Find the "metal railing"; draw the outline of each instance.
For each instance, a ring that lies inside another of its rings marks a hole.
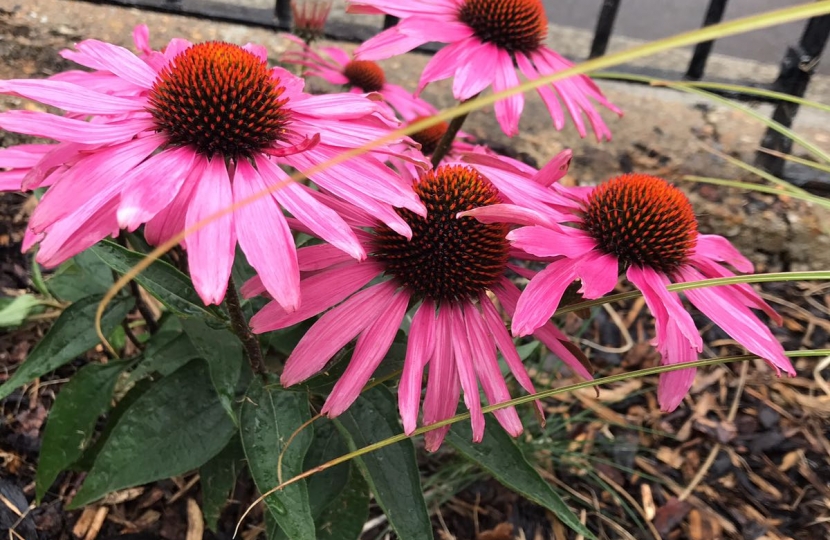
[[[85,0],[93,3],[117,5],[281,30],[291,30],[291,0],[275,0],[273,9],[242,6],[232,0],[223,1],[219,0]],[[773,82],[755,81],[717,81],[769,89],[799,97],[803,97],[830,36],[830,15],[809,19],[797,44],[788,47],[784,53],[777,78]],[[619,11],[624,8],[622,0],[603,0],[597,19],[593,38],[588,56],[592,58],[603,55],[607,49]],[[397,22],[395,17],[387,16],[381,29],[363,24],[330,21],[326,28],[326,37],[347,41],[362,41]],[[704,76],[706,65],[713,48],[713,41],[697,44],[685,73],[657,73],[648,70],[628,69],[629,72],[698,81]],[[798,104],[737,92],[722,92],[732,99],[773,102],[776,106],[772,118],[786,127],[791,127],[798,110]],[[792,148],[792,140],[772,129],[768,129],[761,142],[761,147],[788,154]],[[710,0],[701,26],[707,26],[721,22],[729,0]],[[782,176],[785,160],[760,151],[757,157],[757,163],[774,174]],[[420,49],[428,53],[436,51],[433,46]]]

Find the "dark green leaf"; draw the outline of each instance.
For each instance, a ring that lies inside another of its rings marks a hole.
[[[221,318],[217,309],[205,307],[195,290],[191,281],[187,276],[166,262],[157,260],[135,278],[137,282],[169,309],[179,315],[214,318]],[[105,240],[89,249],[96,255],[108,266],[123,275],[147,256],[143,254],[129,250],[110,241]]]
[[[289,439],[300,426],[310,418],[307,397],[300,393],[287,391],[277,386],[264,388],[260,379],[254,379],[251,383],[240,412],[240,430],[243,447],[252,476],[260,492],[265,492],[279,485],[278,459]],[[265,500],[269,512],[289,538],[293,540],[315,539],[315,529],[305,481],[299,481],[269,496]],[[313,437],[313,428],[309,425],[298,433],[284,452],[282,463],[282,479],[287,480],[303,472],[303,464],[306,453]]]
[[[325,507],[329,505],[345,487],[348,482],[350,463],[344,463],[312,475],[307,481],[309,499],[313,516],[317,518]],[[305,459],[304,470],[308,470],[348,453],[348,449],[341,435],[331,421],[318,421],[315,425],[313,442],[309,449]]]
[[[96,296],[85,298],[69,306],[55,322],[46,335],[33,349],[26,360],[4,384],[0,385],[0,399],[5,398],[16,388],[56,369],[97,345],[99,341],[94,325],[94,319],[101,297]],[[102,318],[101,324],[104,335],[108,335],[126,316],[133,307],[133,298],[120,297],[113,300],[106,309]]]
[[[235,427],[218,400],[204,362],[194,361],[155,384],[125,412],[104,444],[82,486],[72,502],[73,509],[85,505],[109,492],[185,473],[202,465],[224,448],[235,432]]]
[[[183,329],[200,356],[207,361],[213,383],[222,404],[230,415],[235,418],[234,406],[235,392],[244,360],[242,344],[236,336],[224,327],[216,328],[212,327],[202,320],[194,318],[181,320]]]
[[[562,499],[528,462],[510,435],[505,432],[492,418],[487,424],[484,437],[481,443],[473,443],[470,423],[465,421],[455,424],[447,435],[446,441],[467,458],[484,469],[505,486],[522,495],[529,500],[546,508],[556,515],[563,523],[587,538],[594,538],[593,534],[583,525]]]
[[[90,295],[103,295],[113,284],[112,270],[104,264],[98,257],[88,251],[84,251],[62,264],[54,274],[45,281],[52,294],[64,301],[75,302]]]
[[[368,487],[356,467],[351,467],[348,482],[333,501],[317,516],[316,521],[317,540],[357,540],[360,536],[364,525],[368,517],[369,505]]]
[[[228,500],[239,472],[243,466],[244,455],[239,438],[235,436],[223,450],[200,468],[200,480],[202,491],[202,507],[205,523],[209,529],[216,531],[217,523],[222,511]]]
[[[44,432],[36,477],[36,497],[39,502],[60,473],[78,460],[92,439],[97,419],[109,409],[113,391],[120,374],[131,361],[127,360],[102,364],[89,364],[76,373],[66,385],[62,387],[50,411]]]
[[[390,523],[401,540],[420,540],[432,538],[432,528],[424,499],[412,441],[408,439],[380,449],[355,459],[380,506],[384,511]],[[361,394],[352,406],[336,420],[352,451],[401,433],[394,396],[384,386],[375,386]]]

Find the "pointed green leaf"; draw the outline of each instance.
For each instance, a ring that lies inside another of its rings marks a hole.
[[[238,473],[244,466],[243,462],[244,456],[239,438],[235,436],[222,451],[206,463],[200,469],[200,481],[202,492],[202,509],[206,525],[211,530],[216,531],[219,518],[223,509],[227,502],[234,487]]]
[[[356,467],[351,467],[349,476],[344,487],[329,505],[325,507],[316,519],[317,540],[358,540],[360,536],[364,525],[368,518],[369,504],[368,486]]]
[[[46,280],[47,287],[55,296],[64,301],[71,302],[76,302],[88,296],[97,295],[103,295],[113,285],[113,278],[112,271],[95,255],[87,250],[60,265],[56,272]]]
[[[401,540],[425,540],[433,537],[432,528],[424,499],[412,441],[408,439],[380,449],[355,459],[376,500],[387,516],[390,523]],[[398,420],[397,406],[393,395],[384,386],[375,386],[361,394],[352,406],[335,420],[348,443],[350,450],[355,450],[399,434],[401,430]]]
[[[467,458],[487,471],[502,484],[531,501],[546,508],[556,515],[562,522],[578,533],[587,538],[595,538],[593,534],[583,525],[562,499],[529,463],[510,435],[505,432],[492,418],[487,424],[483,441],[477,444],[472,442],[472,430],[469,422],[460,422],[454,425],[447,435],[446,441]]]
[[[194,361],[156,383],[125,412],[104,444],[82,486],[72,502],[71,507],[77,508],[95,500],[112,491],[182,474],[201,466],[223,449],[235,432],[235,427],[217,398],[205,362]]]
[[[310,418],[307,396],[300,393],[288,391],[275,385],[265,388],[260,379],[253,379],[242,405],[239,420],[242,443],[252,477],[260,492],[265,492],[279,485],[278,468],[278,459],[288,440],[297,429]],[[301,480],[267,497],[265,502],[270,514],[290,539],[295,540],[315,539],[315,529],[308,498],[306,483]],[[313,437],[313,427],[309,425],[296,435],[284,454],[282,462],[282,478],[286,480],[303,472],[303,464],[306,453]]]
[[[164,261],[156,260],[135,278],[136,281],[170,310],[182,316],[192,316],[206,318],[222,318],[216,308],[204,306],[191,281],[186,275]],[[92,247],[90,251],[96,255],[108,266],[120,274],[124,274],[146,257],[144,254],[129,250],[110,241],[105,240]]]
[[[17,388],[37,378],[58,368],[97,345],[99,341],[94,325],[95,316],[101,296],[94,296],[82,299],[66,308],[41,341],[36,345],[27,358],[4,384],[0,385],[0,399],[4,398]],[[133,298],[120,297],[113,300],[107,308],[101,322],[103,333],[107,336],[122,321],[133,307]]]
[[[204,320],[193,318],[180,321],[185,333],[202,358],[207,361],[212,381],[222,403],[228,413],[235,418],[234,406],[235,392],[244,360],[242,344],[235,335],[224,327],[216,328],[210,326]]]
[[[109,410],[112,394],[121,372],[128,366],[131,361],[124,360],[105,364],[88,364],[72,377],[68,383],[62,387],[50,411],[43,436],[36,477],[36,497],[39,502],[60,473],[67,468],[80,457],[92,439],[98,418]]]

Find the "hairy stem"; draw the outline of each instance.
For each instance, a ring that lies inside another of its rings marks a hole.
[[[258,341],[251,331],[248,325],[240,303],[238,292],[232,277],[229,277],[228,286],[225,301],[231,320],[233,330],[242,343],[246,351],[252,370],[259,375],[265,375],[265,367],[261,349]]]
[[[447,155],[456,136],[460,130],[470,112],[466,112],[456,116],[452,119],[447,130],[442,137],[433,153],[431,160],[433,169],[437,168],[443,158]],[[470,98],[475,99],[477,95]]]

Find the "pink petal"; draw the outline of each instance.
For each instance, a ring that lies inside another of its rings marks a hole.
[[[153,52],[149,44],[149,29],[147,25],[143,24],[139,24],[134,27],[133,34],[133,42],[136,49],[146,54],[149,54]]]
[[[496,76],[496,72],[499,67],[499,49],[494,45],[470,39],[468,44],[469,49],[464,58],[464,62],[457,68],[453,84],[453,94],[456,99],[467,100],[473,97],[492,84]]]
[[[240,246],[252,267],[256,270],[266,289],[270,294],[286,311],[293,312],[300,306],[300,277],[294,240],[280,208],[274,199],[267,194],[261,195],[268,187],[258,171],[253,168],[247,160],[240,160],[237,165],[233,183],[233,200],[238,203],[249,201],[236,210],[234,216],[236,232]]]
[[[664,373],[659,376],[658,389],[658,401],[663,412],[670,412],[676,409],[688,393],[694,381],[696,373],[696,368],[687,368],[680,370]],[[662,356],[661,365],[669,365],[692,362],[696,360],[698,355],[692,346],[680,346],[672,349]]]
[[[188,262],[195,289],[205,304],[220,304],[225,294],[232,267],[236,242],[233,214],[229,212],[217,218],[212,217],[217,213],[227,210],[233,198],[230,180],[224,160],[220,158],[214,158],[209,162],[203,175],[195,187],[192,198],[188,207],[185,221],[188,231],[208,218],[213,218],[211,222],[200,225],[199,229],[187,235]]]
[[[0,92],[24,97],[71,112],[86,114],[116,115],[145,110],[147,106],[146,99],[130,99],[108,95],[93,91],[76,84],[54,80],[42,80],[19,79],[13,80],[0,81]]]
[[[572,159],[573,153],[569,148],[560,152],[545,165],[533,178],[534,181],[546,187],[548,187],[557,182],[567,174]]]
[[[336,417],[347,409],[355,400],[389,350],[406,312],[410,296],[405,290],[401,290],[393,296],[373,324],[363,331],[356,344],[354,353],[347,368],[332,390],[321,412],[330,417]]]
[[[488,206],[475,208],[471,210],[458,213],[456,217],[473,217],[484,223],[510,223],[529,226],[540,225],[544,226],[548,229],[553,228],[558,228],[558,224],[553,220],[544,214],[536,210],[529,209],[519,205],[509,204],[496,204]]]
[[[388,58],[405,53],[425,43],[427,41],[418,37],[413,37],[407,36],[399,32],[397,28],[393,27],[380,33],[364,42],[355,52],[355,58],[362,60],[376,60]]]
[[[118,122],[96,124],[84,121],[37,111],[14,110],[0,113],[0,127],[8,131],[62,141],[75,142],[87,144],[112,144],[126,141],[131,139],[141,132],[155,129],[153,121],[149,116],[136,117]]]
[[[514,336],[520,336],[529,335],[548,321],[556,310],[566,289],[577,277],[575,270],[578,260],[564,259],[551,263],[530,281],[518,301],[512,324],[512,331]]]
[[[361,332],[376,321],[380,314],[391,303],[396,286],[388,281],[357,293],[346,301],[323,315],[305,334],[295,348],[286,362],[280,381],[282,385],[287,387],[299,383],[320,371],[331,358]]]
[[[542,85],[537,88],[537,92],[542,99],[552,118],[555,129],[562,130],[565,125],[565,116],[558,98],[550,85]],[[517,53],[516,56],[517,65],[524,76],[529,80],[535,80],[540,77],[539,73],[528,58],[523,53]]]
[[[323,312],[354,294],[383,272],[382,266],[373,262],[355,263],[351,261],[348,265],[321,272],[305,279],[301,283],[302,295],[302,304],[296,311],[288,312],[277,302],[271,302],[251,318],[250,324],[253,332],[257,334],[286,328]],[[259,284],[251,280],[247,290],[250,291]]]
[[[467,40],[452,43],[441,49],[432,57],[425,67],[421,74],[416,95],[418,95],[429,83],[449,78],[454,74],[460,63],[466,50]]]
[[[519,131],[519,121],[524,105],[524,97],[522,93],[517,93],[498,101],[494,105],[496,117],[505,134],[510,137],[515,136]],[[513,88],[519,85],[519,81],[509,53],[501,49],[496,49],[496,56],[495,77],[493,81],[493,88],[496,93]]]
[[[453,358],[452,342],[453,338],[449,310],[440,305],[436,325],[435,346],[430,363],[426,392],[423,408],[423,424],[428,425],[446,419],[455,413],[460,395],[461,388]],[[428,452],[436,451],[440,446],[450,426],[445,426],[430,431],[425,434],[425,446]]]
[[[416,312],[413,318],[408,336],[405,362],[398,389],[398,397],[399,409],[402,419],[405,433],[409,435],[416,429],[421,395],[423,372],[425,367],[433,352],[435,333],[435,306],[432,300],[426,299]]]
[[[188,176],[171,202],[146,223],[144,231],[145,239],[152,245],[160,245],[184,231],[187,211],[194,189],[201,180],[208,165],[208,159],[198,154]],[[181,243],[186,247],[186,238]]]
[[[185,180],[193,168],[198,155],[189,147],[175,147],[154,155],[125,175],[123,192],[117,215],[121,227],[132,231],[148,221],[169,204],[178,193]]]
[[[77,53],[70,51],[65,51],[62,55],[66,58],[77,62],[88,67],[108,71],[130,82],[146,89],[152,88],[157,75],[149,66],[125,48],[112,44],[90,39],[81,42],[76,45]]]
[[[697,244],[695,250],[696,255],[723,262],[727,262],[739,271],[743,273],[750,273],[754,270],[751,262],[745,257],[724,237],[717,235],[705,235],[699,234],[697,238]]]
[[[481,442],[484,434],[485,422],[481,407],[478,385],[473,364],[474,358],[470,345],[463,313],[458,306],[452,304],[448,307],[452,336],[451,338],[455,363],[463,393],[464,403],[470,412],[473,436],[473,442]]]
[[[558,227],[553,228],[541,226],[526,226],[514,230],[507,234],[507,238],[513,246],[538,257],[547,257],[564,256],[570,258],[585,256],[597,247],[596,241],[582,230],[566,227]]]
[[[500,370],[496,356],[496,347],[492,337],[488,332],[483,321],[482,316],[472,304],[466,302],[463,306],[465,320],[471,348],[471,360],[488,402],[492,405],[510,400],[510,395],[504,378]],[[504,429],[514,437],[519,435],[524,430],[515,408],[513,406],[494,411],[494,415]],[[489,298],[486,303],[490,303]]]
[[[94,245],[109,235],[118,236],[118,227],[115,212],[117,201],[111,200],[91,214],[89,218],[85,220],[77,226],[59,224],[51,228],[41,240],[36,258],[37,262],[48,268],[52,268]]]
[[[617,285],[619,273],[619,261],[616,256],[595,251],[591,251],[580,258],[575,270],[582,284],[578,292],[587,299],[596,299],[612,291]]]

